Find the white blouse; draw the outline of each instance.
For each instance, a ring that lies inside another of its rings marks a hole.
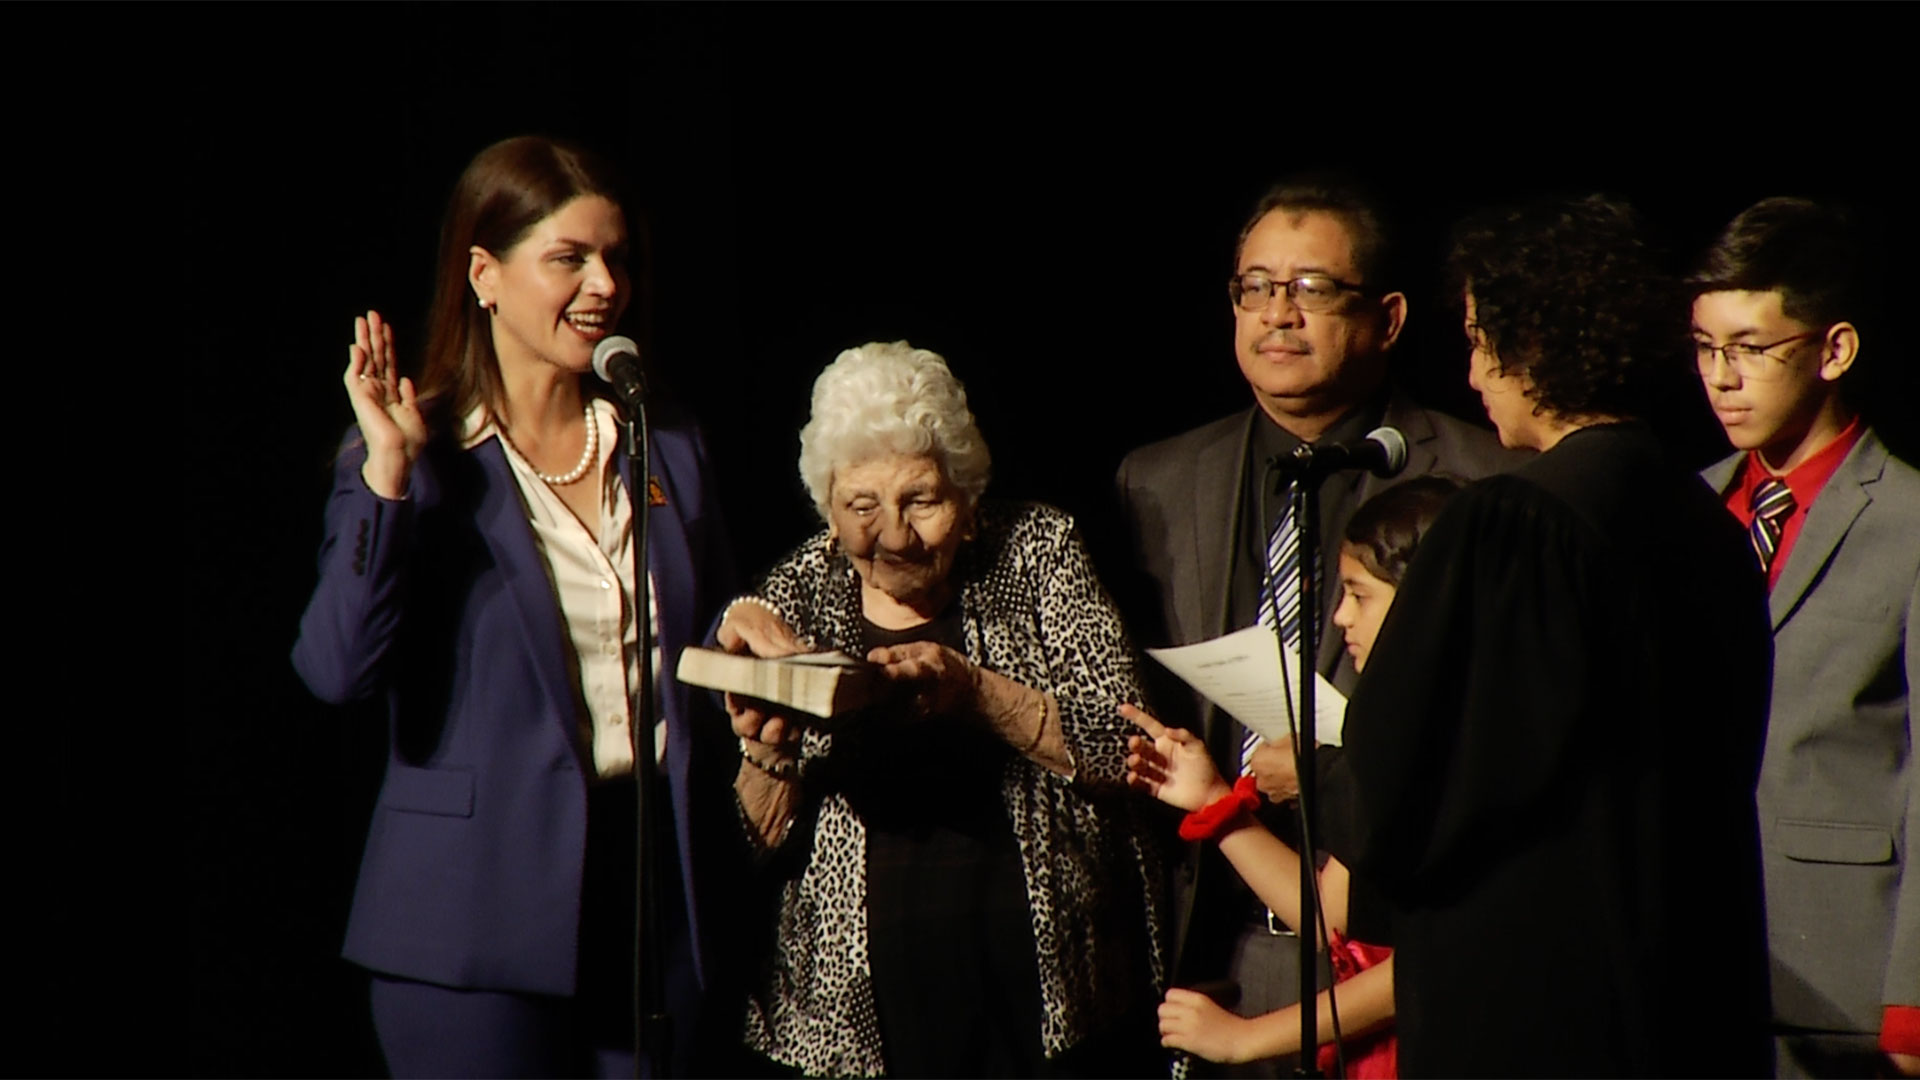
[[[565,625],[570,648],[567,665],[577,694],[578,736],[583,754],[591,757],[597,777],[604,779],[631,774],[634,760],[631,731],[632,704],[639,677],[631,528],[632,504],[615,462],[619,439],[617,418],[610,403],[596,399],[592,407],[601,449],[593,476],[598,476],[600,517],[597,540],[507,438],[501,439]],[[462,421],[463,447],[469,449],[502,433],[482,406]],[[657,589],[649,588],[649,622],[653,629],[651,663],[657,688],[660,665]],[[664,761],[666,726],[663,718],[655,724],[656,765]],[[662,716],[656,692],[655,716]]]

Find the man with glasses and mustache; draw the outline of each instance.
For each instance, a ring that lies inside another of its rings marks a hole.
[[[1275,493],[1267,465],[1304,442],[1320,445],[1357,442],[1382,424],[1400,429],[1408,444],[1407,467],[1392,480],[1357,471],[1334,474],[1320,487],[1320,550],[1316,565],[1319,625],[1315,666],[1345,692],[1358,677],[1331,618],[1340,588],[1333,570],[1346,520],[1370,496],[1401,480],[1435,472],[1473,479],[1517,465],[1525,456],[1501,449],[1490,432],[1415,404],[1388,382],[1388,357],[1408,317],[1407,297],[1396,289],[1384,213],[1366,194],[1336,177],[1308,177],[1278,184],[1259,202],[1240,234],[1228,295],[1235,321],[1234,348],[1255,400],[1251,408],[1127,455],[1115,482],[1130,531],[1140,593],[1129,619],[1142,645],[1185,645],[1253,625],[1260,617],[1262,580],[1274,579],[1279,604],[1289,607],[1284,579],[1297,573],[1298,556],[1284,489]],[[1240,984],[1236,1013],[1254,1016],[1298,1001],[1297,941],[1210,848],[1193,847],[1175,877],[1175,982],[1184,985],[1226,977]],[[1202,734],[1224,776],[1254,773],[1270,798],[1286,798],[1295,790],[1291,749],[1258,744],[1237,721],[1171,683],[1154,697],[1164,722]],[[1231,1075],[1282,1075],[1289,1063],[1274,1059],[1236,1068]]]
[[[1911,687],[1920,673],[1920,473],[1894,457],[1844,397],[1842,382],[1862,352],[1868,273],[1854,223],[1839,209],[1801,199],[1773,198],[1752,206],[1732,221],[1690,277],[1695,354],[1710,403],[1737,452],[1703,474],[1748,533],[1768,581],[1775,650],[1770,721],[1757,795],[1761,823],[1777,1064],[1781,1076],[1920,1075],[1920,875],[1910,866],[1920,827]]]

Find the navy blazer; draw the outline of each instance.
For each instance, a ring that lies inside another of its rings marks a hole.
[[[500,439],[463,451],[450,436],[437,437],[413,468],[408,497],[394,502],[374,495],[359,476],[365,448],[352,430],[337,460],[316,591],[303,617],[293,663],[316,696],[337,704],[384,694],[390,717],[390,753],[352,905],[344,956],[377,972],[453,987],[569,995],[575,992],[590,761],[583,761],[576,733],[578,692],[569,673],[565,627]],[[730,820],[702,806],[707,792],[729,793],[725,778],[703,784],[703,774],[735,765],[725,723],[694,724],[696,700],[673,676],[674,660],[734,589],[733,565],[700,434],[691,423],[653,427],[649,466],[665,504],[651,507],[649,563],[656,589],[663,663],[659,689],[667,726],[666,767],[697,978],[709,981],[700,918],[701,847],[692,826]],[[631,497],[648,497],[621,455],[621,471]]]

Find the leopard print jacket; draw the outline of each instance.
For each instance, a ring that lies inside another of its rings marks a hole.
[[[983,503],[978,507],[976,537],[957,553],[951,575],[959,587],[967,655],[973,662],[1054,696],[1075,771],[1071,780],[1015,755],[1001,776],[1001,790],[1023,862],[1041,985],[1043,1051],[1052,1058],[1165,986],[1162,852],[1142,802],[1124,789],[1126,722],[1115,714],[1118,703],[1142,701],[1134,654],[1112,601],[1098,580],[1069,516],[1047,505]],[[882,1076],[885,1068],[868,967],[864,825],[843,797],[818,779],[832,770],[808,767],[832,753],[832,736],[809,729],[803,737],[801,765],[806,804],[769,865],[782,868],[778,939],[746,1012],[745,1039],[750,1048],[810,1075]],[[812,645],[859,653],[862,614],[857,574],[843,554],[830,551],[824,530],[773,569],[758,592]]]

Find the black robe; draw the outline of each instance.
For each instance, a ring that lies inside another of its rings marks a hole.
[[[1329,830],[1329,843],[1381,897],[1395,954],[1402,1075],[1768,1075],[1771,1068],[1755,787],[1767,712],[1771,647],[1764,586],[1742,532],[1693,473],[1673,467],[1645,428],[1623,423],[1581,429],[1517,472],[1475,483],[1445,508],[1406,574],[1348,709],[1341,781],[1352,800],[1352,819]]]

